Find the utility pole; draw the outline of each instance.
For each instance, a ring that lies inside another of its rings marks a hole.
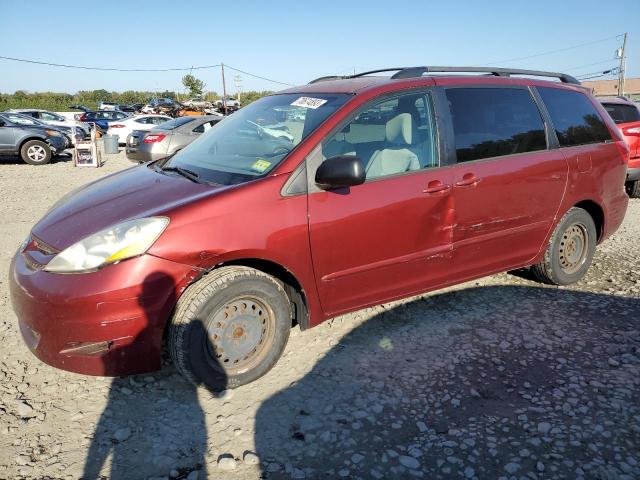
[[[222,78],[223,88],[223,97],[222,102],[224,115],[227,115],[227,111],[226,96],[227,96],[224,70],[224,65],[222,62],[221,65]]]
[[[627,33],[625,31],[622,48],[619,51],[620,64],[619,68],[618,89],[618,96],[624,96],[625,74],[626,60],[625,53],[627,37]]]
[[[234,76],[234,81],[237,93],[237,100],[239,104],[240,102],[240,97],[242,86],[242,77],[238,74]]]

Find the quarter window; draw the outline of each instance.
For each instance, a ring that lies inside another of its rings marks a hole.
[[[438,166],[437,141],[431,99],[429,95],[424,93],[415,93],[388,99],[370,106],[362,111],[337,133],[323,142],[322,149],[323,160],[340,155],[353,155],[358,157],[365,167],[367,180]]]
[[[547,148],[544,124],[539,111],[528,89],[512,88],[453,88],[446,91],[453,123],[457,161],[462,162],[542,150]]]
[[[546,106],[554,126],[560,146],[571,146],[603,142],[611,139],[611,135],[597,110],[585,94],[570,90],[555,88],[543,87],[538,90]]]

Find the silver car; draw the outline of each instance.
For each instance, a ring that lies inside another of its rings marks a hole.
[[[183,148],[194,140],[200,135],[211,128],[225,117],[217,115],[205,115],[203,116],[190,116],[180,117],[163,123],[149,131],[134,131],[127,137],[126,146],[126,156],[129,160],[142,163],[163,158],[173,154]]]

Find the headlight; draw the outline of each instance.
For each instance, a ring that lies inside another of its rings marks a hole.
[[[60,136],[62,135],[59,131],[55,130],[46,130],[46,132],[48,135],[56,137],[56,136]]]
[[[104,266],[143,254],[148,250],[166,228],[169,222],[167,217],[151,217],[127,221],[97,233],[78,242],[56,255],[43,270],[56,273],[80,273],[93,271]]]

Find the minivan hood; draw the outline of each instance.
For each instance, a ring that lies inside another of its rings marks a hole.
[[[48,245],[61,250],[97,232],[124,221],[131,219],[164,214],[172,209],[210,195],[230,187],[197,184],[185,178],[171,174],[167,175],[154,171],[146,165],[140,165],[103,178],[72,192],[58,201],[40,221],[32,229],[33,234]]]

